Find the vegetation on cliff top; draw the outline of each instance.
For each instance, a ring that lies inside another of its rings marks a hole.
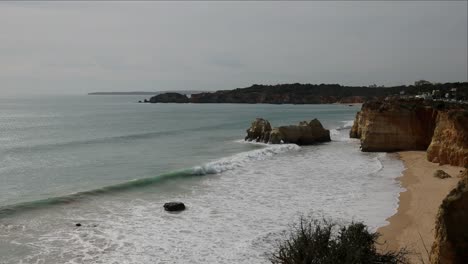
[[[209,92],[192,94],[189,101],[193,103],[261,103],[280,104],[284,103],[297,104],[332,103],[340,102],[347,103],[359,103],[370,99],[381,98],[392,95],[399,95],[403,90],[406,95],[414,95],[422,93],[430,93],[437,90],[437,94],[441,94],[450,93],[453,88],[457,89],[456,95],[457,99],[468,99],[468,82],[446,83],[442,84],[423,81],[419,81],[412,85],[408,86],[378,87],[374,85],[370,86],[344,86],[337,84],[305,84],[295,83],[291,84],[261,85],[255,84],[249,87],[230,90],[222,90],[214,92]]]
[[[361,263],[372,264],[404,264],[409,263],[406,257],[407,253],[405,250],[395,251],[379,252],[376,248],[376,243],[379,233],[369,232],[367,227],[361,223],[353,223],[347,226],[342,226],[326,221],[319,221],[301,218],[299,224],[293,228],[289,238],[279,244],[277,248],[270,257],[270,261],[274,264],[334,264],[338,263],[345,264],[357,264]]]

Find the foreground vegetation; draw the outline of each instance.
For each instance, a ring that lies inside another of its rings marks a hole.
[[[406,257],[408,253],[404,250],[379,252],[376,247],[376,241],[380,234],[373,232],[369,232],[367,227],[362,223],[352,223],[347,226],[343,226],[327,221],[318,221],[301,218],[300,223],[294,227],[287,239],[279,243],[278,248],[270,255],[270,261],[274,264],[376,264],[404,264],[409,263]]]

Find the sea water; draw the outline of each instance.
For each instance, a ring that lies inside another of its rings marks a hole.
[[[0,263],[268,263],[268,256],[291,225],[302,216],[332,219],[339,222],[362,221],[373,230],[386,224],[385,220],[395,212],[401,187],[396,179],[403,169],[401,162],[389,153],[364,153],[359,150],[359,141],[348,138],[349,130],[359,106],[337,105],[257,105],[231,104],[139,104],[140,97],[126,96],[40,96],[31,98],[0,98]],[[274,127],[318,118],[331,133],[332,142],[310,146],[299,146],[292,144],[271,145],[244,142],[245,131],[256,117],[267,118]],[[161,205],[169,201],[183,201],[188,209],[180,213],[166,213]]]

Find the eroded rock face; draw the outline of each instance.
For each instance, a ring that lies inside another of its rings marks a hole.
[[[439,112],[437,118],[436,126],[432,140],[427,151],[427,157],[429,161],[436,162],[443,164],[449,164],[459,166],[468,166],[468,111],[452,110],[449,111]]]
[[[292,143],[300,145],[308,145],[320,142],[330,141],[330,134],[329,130],[324,129],[321,123],[316,119],[309,122],[305,121],[300,122],[299,125],[282,126],[272,129],[270,124],[268,121],[258,117],[252,124],[250,128],[246,130],[247,134],[244,140],[253,141],[275,144],[286,143]]]
[[[434,102],[415,99],[411,100],[396,99],[385,101],[371,101],[363,104],[361,111],[357,113],[353,126],[350,132],[350,137],[361,139],[361,151],[378,151],[427,150],[428,160],[433,162],[458,166],[468,166],[468,105]]]
[[[419,101],[412,102],[394,101],[390,102],[384,101],[371,101],[363,104],[361,111],[357,115],[353,127],[350,132],[350,137],[361,139],[361,147],[362,151],[381,151],[386,152],[390,151],[411,150],[426,150],[431,141],[434,129],[436,113],[432,108],[421,105]]]
[[[330,141],[330,134],[329,130],[324,129],[321,123],[316,119],[309,122],[303,121],[298,125],[282,126],[275,128],[271,131],[270,138],[270,143],[274,144],[285,143],[292,143],[300,145],[309,145],[314,144],[320,142],[325,142]]]
[[[435,241],[432,246],[430,258],[430,262],[433,264],[462,264],[467,263],[468,257],[468,174],[468,170],[465,170],[460,181],[455,189],[451,191],[443,201],[438,213],[436,223],[436,228]]]
[[[266,143],[268,142],[270,137],[270,133],[272,129],[270,123],[266,120],[262,118],[256,118],[256,120],[252,123],[250,128],[246,130],[247,134],[245,138],[245,140],[249,141],[253,141]]]

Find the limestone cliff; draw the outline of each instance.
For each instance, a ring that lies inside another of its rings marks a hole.
[[[443,201],[438,213],[436,221],[435,233],[435,241],[432,246],[430,258],[430,262],[433,264],[463,264],[467,263],[468,257],[468,176],[468,170],[465,170],[462,174],[462,178],[455,189],[451,191]]]
[[[431,141],[435,124],[436,110],[421,104],[417,101],[409,103],[405,101],[396,100],[398,101],[372,101],[364,103],[361,110],[357,115],[353,126],[350,133],[351,138],[361,138],[361,147],[362,151],[383,151],[416,150],[426,150]]]
[[[449,164],[459,166],[468,166],[468,111],[450,110],[448,111],[439,111],[436,122],[436,125],[433,137],[430,145],[427,151],[427,157],[429,161],[444,164]]]
[[[353,126],[350,132],[350,137],[361,139],[361,151],[380,151],[427,150],[429,161],[460,166],[468,166],[468,105],[453,104],[420,100],[415,99],[411,100],[396,99],[384,101],[371,101],[363,104],[361,111],[357,113]]]

